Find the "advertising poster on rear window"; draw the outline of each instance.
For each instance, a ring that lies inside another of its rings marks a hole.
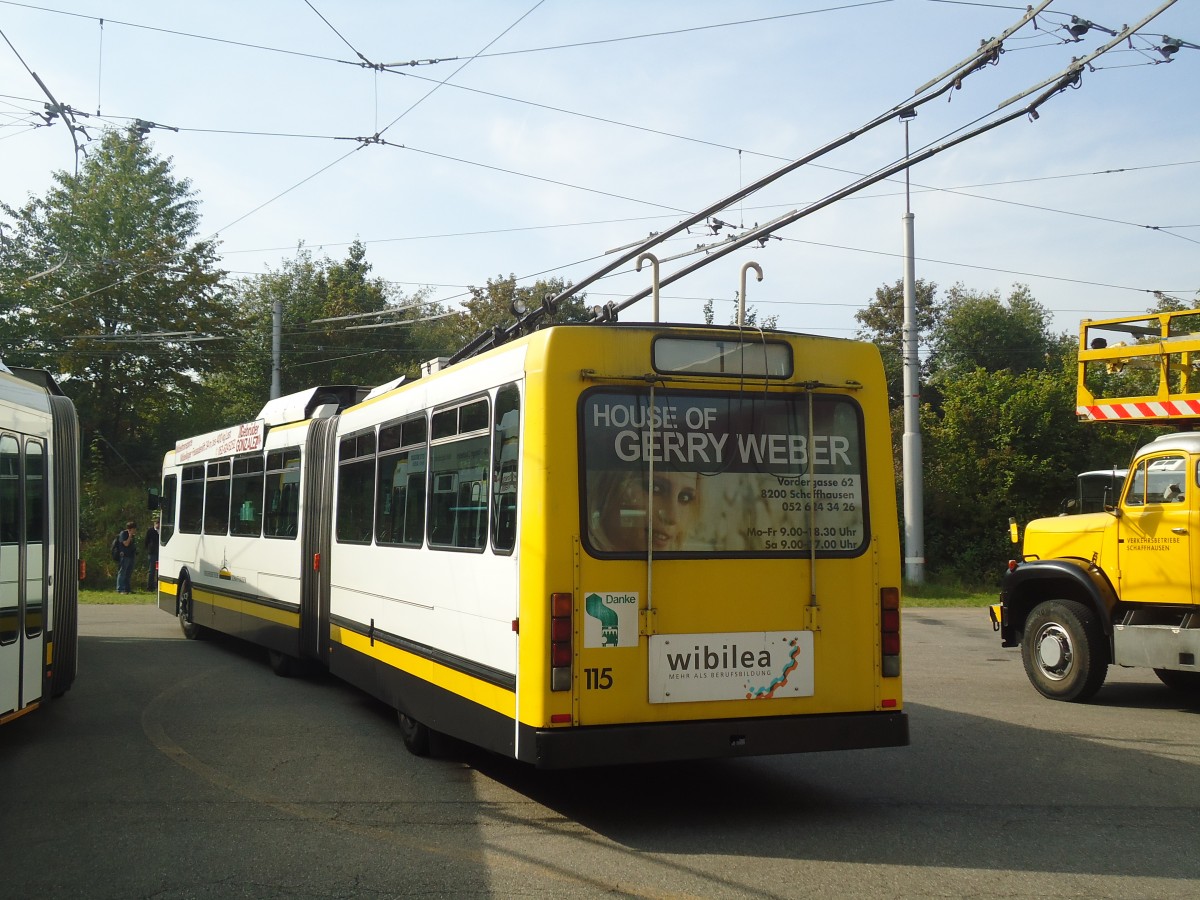
[[[861,414],[853,399],[819,394],[808,395],[766,396],[657,393],[652,404],[648,393],[602,392],[588,394],[581,409],[586,491],[586,532],[589,549],[597,555],[645,555],[649,547],[656,554],[798,555],[812,553],[812,540],[818,555],[853,556],[865,550],[867,539]]]

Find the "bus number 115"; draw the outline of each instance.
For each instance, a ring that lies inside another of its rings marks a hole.
[[[607,690],[612,687],[613,681],[610,667],[603,668],[585,668],[585,686],[587,690]]]

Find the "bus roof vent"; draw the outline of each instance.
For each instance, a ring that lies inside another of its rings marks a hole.
[[[388,392],[400,386],[406,380],[406,376],[402,375],[394,379],[378,386],[370,390],[363,399],[368,400]]]
[[[421,364],[421,373],[422,377],[428,376],[440,371],[448,366],[449,362],[449,357],[436,357]]]
[[[314,387],[268,401],[259,413],[258,418],[264,420],[269,427],[314,418],[327,418],[360,401],[364,391],[357,386],[336,385]]]

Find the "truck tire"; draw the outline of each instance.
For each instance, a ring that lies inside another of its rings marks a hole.
[[[1041,603],[1032,610],[1025,624],[1021,645],[1024,667],[1031,683],[1045,697],[1061,701],[1084,702],[1093,697],[1105,680],[1109,663],[1109,653],[1102,629],[1093,612],[1081,603],[1068,600],[1052,600]]]
[[[1200,697],[1200,672],[1165,669],[1153,669],[1154,673],[1164,685],[1180,693]]]

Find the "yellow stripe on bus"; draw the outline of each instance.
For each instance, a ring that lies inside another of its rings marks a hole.
[[[40,706],[40,701],[32,701],[29,705],[22,709],[5,715],[0,715],[0,725],[10,722],[36,709]]]
[[[218,608],[251,616],[275,623],[296,628],[300,627],[300,611],[274,608],[243,598],[232,597],[206,589],[193,588],[193,597],[195,601]]]
[[[515,696],[513,692],[437,663],[433,661],[379,642],[372,644],[367,636],[331,624],[330,635],[332,641],[405,672],[510,718],[515,717]]]

